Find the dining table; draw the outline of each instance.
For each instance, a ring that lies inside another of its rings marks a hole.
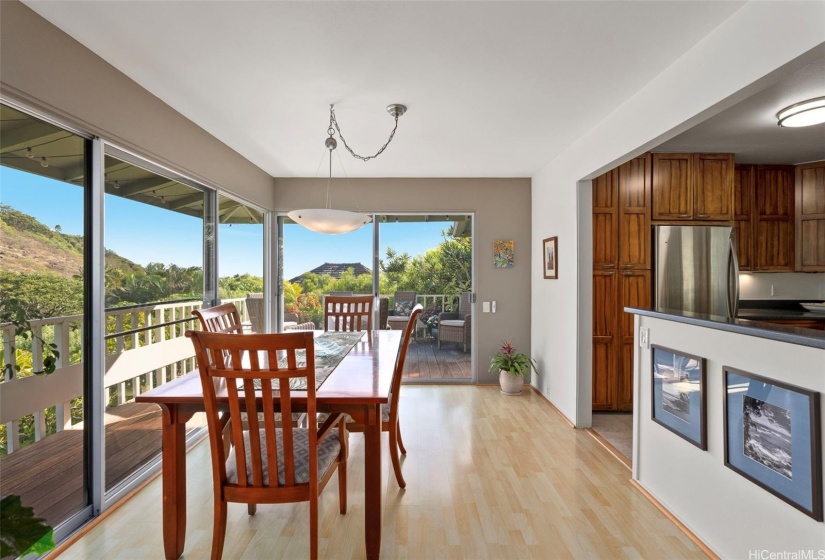
[[[379,558],[381,543],[382,495],[381,460],[381,405],[389,402],[392,377],[403,333],[397,330],[377,330],[372,333],[372,340],[365,336],[350,349],[316,390],[316,407],[318,412],[339,412],[349,414],[355,422],[364,425],[365,445],[365,508],[364,533],[367,559]],[[206,411],[199,372],[196,370],[135,397],[137,402],[154,403],[162,408],[162,506],[164,551],[166,559],[177,559],[183,554],[185,545],[186,521],[186,424],[196,413]],[[306,391],[291,391],[293,412],[306,411]],[[324,331],[316,331],[317,338]],[[201,465],[192,468],[208,468]]]

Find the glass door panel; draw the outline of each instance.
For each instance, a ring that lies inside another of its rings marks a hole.
[[[471,340],[472,326],[470,295],[472,291],[472,215],[427,215],[387,214],[379,216],[380,297],[389,301],[387,328],[403,329],[407,326],[410,307],[418,302],[424,306],[424,310],[415,328],[413,340],[410,345],[403,377],[405,381],[472,380]]]
[[[0,381],[0,395],[4,404],[0,414],[0,494],[4,497],[15,495],[54,528],[91,505],[87,485],[88,471],[84,415],[84,365],[83,361],[85,306],[84,284],[88,278],[85,268],[85,196],[90,187],[87,174],[88,140],[6,105],[0,105],[0,314],[20,312],[30,322],[32,337],[15,336],[14,326],[2,327],[2,363],[8,364]],[[37,375],[54,359],[53,373]]]
[[[105,394],[107,398],[105,420],[105,486],[107,493],[131,477],[159,455],[161,412],[159,406],[134,402],[135,395],[172,380],[195,369],[192,345],[180,342],[185,332],[197,323],[190,312],[202,306],[204,285],[203,261],[205,192],[145,166],[110,155],[105,156],[105,226],[106,353]],[[190,420],[190,429],[202,425],[201,418]]]

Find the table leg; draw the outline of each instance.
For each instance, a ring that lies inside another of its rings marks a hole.
[[[382,510],[381,503],[382,488],[381,471],[381,410],[380,405],[370,406],[366,415],[364,428],[365,440],[365,533],[366,553],[367,559],[378,559],[380,554]]]
[[[175,560],[183,554],[185,541],[186,521],[186,422],[193,414],[181,414],[175,405],[161,405],[163,412],[162,435],[162,480],[163,502],[163,537],[165,557],[170,560]]]

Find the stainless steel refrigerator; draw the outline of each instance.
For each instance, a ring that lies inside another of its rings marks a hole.
[[[654,226],[655,266],[654,302],[657,310],[677,310],[733,318],[737,315],[739,299],[739,271],[735,248],[734,228],[723,226]]]

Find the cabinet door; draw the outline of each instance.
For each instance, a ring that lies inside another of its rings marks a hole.
[[[734,224],[737,247],[737,254],[740,270],[752,270],[753,266],[753,211],[754,205],[753,201],[756,167],[752,165],[736,165],[734,171]]]
[[[592,404],[593,410],[616,410],[617,344],[618,337],[616,331],[617,326],[616,315],[617,302],[616,291],[616,271],[609,270],[593,272],[593,330],[592,383]]]
[[[796,208],[796,270],[810,272],[825,271],[825,161],[797,166],[796,171],[795,203]]]
[[[650,153],[622,164],[618,169],[619,223],[619,268],[624,269],[647,269],[651,268],[650,215],[651,180]]]
[[[652,220],[690,220],[692,216],[693,192],[693,184],[691,160],[691,154],[681,154],[653,153],[652,158]]]
[[[616,268],[618,264],[618,198],[616,174],[616,170],[612,170],[592,181],[593,199],[593,264],[594,270]]]
[[[633,385],[634,373],[633,364],[634,342],[634,315],[624,312],[624,307],[649,307],[651,299],[650,286],[651,271],[623,271],[619,277],[619,303],[618,311],[620,318],[620,349],[619,366],[617,372],[617,409],[627,411],[633,409]]]
[[[755,270],[786,271],[794,271],[794,211],[793,207],[794,185],[794,171],[792,166],[765,166],[760,165],[757,169],[755,196],[756,215],[754,225],[754,234],[756,238],[755,263]]]
[[[733,216],[733,197],[734,163],[733,154],[693,154],[694,197],[693,218],[697,220],[731,220]]]

